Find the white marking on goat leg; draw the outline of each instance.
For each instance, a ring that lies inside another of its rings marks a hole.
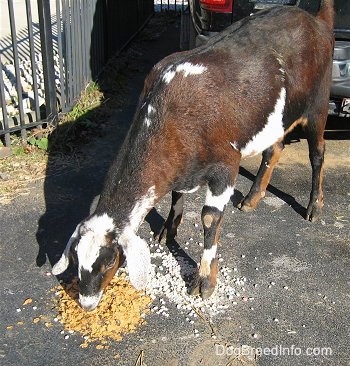
[[[226,205],[229,201],[234,192],[234,187],[232,186],[228,186],[222,194],[214,197],[210,189],[208,188],[206,196],[205,205],[211,207],[216,207],[219,211],[223,211]]]
[[[174,211],[174,219],[175,219],[180,215],[183,213],[183,204],[181,199],[179,199],[175,204],[173,207]]]
[[[89,219],[83,222],[81,230],[83,232],[76,249],[79,260],[79,272],[81,267],[82,268],[90,272],[92,271],[92,267],[99,255],[100,249],[102,247],[106,244],[106,234],[109,232],[115,231],[115,226],[112,218],[105,212],[102,216],[94,215]]]
[[[216,258],[217,245],[214,244],[210,249],[204,249],[200,264],[199,275],[202,277],[206,277],[210,275],[210,266],[212,262],[212,260]]]
[[[245,147],[241,151],[243,157],[249,156],[257,154],[263,151],[272,145],[281,138],[282,138],[284,134],[283,121],[283,114],[285,105],[286,97],[286,90],[283,86],[275,105],[274,110],[269,116],[266,124],[263,129],[250,140]]]

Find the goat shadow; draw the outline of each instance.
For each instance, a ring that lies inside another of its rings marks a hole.
[[[189,291],[194,277],[198,270],[197,266],[197,262],[191,257],[188,254],[180,245],[175,239],[168,240],[167,238],[165,244],[169,251],[177,262],[180,268],[180,275],[185,284],[187,291]],[[149,225],[153,233],[159,233],[165,221],[155,208],[152,208],[146,216],[145,220]]]
[[[134,115],[139,96],[142,90],[145,77],[156,63],[161,59],[170,54],[178,51],[179,17],[175,17],[157,14],[149,23],[135,38],[132,44],[108,63],[105,71],[94,78],[100,89],[104,94],[106,99],[102,106],[89,110],[77,120],[59,125],[49,139],[49,147],[53,146],[56,136],[68,136],[63,142],[64,146],[60,149],[50,148],[48,152],[48,161],[44,183],[45,211],[39,220],[36,234],[37,242],[39,247],[36,259],[37,266],[41,267],[48,261],[51,266],[57,262],[76,226],[81,220],[89,216],[91,203],[96,196],[100,194],[106,174],[111,163],[122,145]],[[76,269],[72,263],[66,272],[57,278],[69,281],[76,273]],[[105,120],[105,104],[113,110],[113,116]],[[93,70],[95,66],[95,50],[91,50],[91,56],[89,61]],[[116,93],[117,105],[109,96]],[[94,28],[90,37],[97,36]],[[72,129],[72,124],[78,125],[78,129]],[[122,94],[119,99],[118,93]]]

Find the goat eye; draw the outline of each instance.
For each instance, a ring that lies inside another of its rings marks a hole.
[[[107,263],[106,268],[107,270],[110,269],[115,265],[117,258],[113,258],[112,260]]]

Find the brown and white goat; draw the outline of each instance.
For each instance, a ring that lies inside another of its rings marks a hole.
[[[172,239],[176,234],[183,213],[183,193],[189,193],[206,184],[208,188],[201,216],[204,230],[204,250],[197,275],[190,292],[208,298],[215,288],[218,268],[217,249],[219,230],[225,207],[233,193],[241,158],[263,152],[263,160],[255,183],[242,204],[243,209],[253,209],[263,195],[281,151],[285,135],[298,125],[303,126],[306,131],[312,168],[312,187],[306,218],[313,221],[319,214],[323,205],[322,170],[324,151],[323,134],[327,116],[333,45],[333,2],[324,0],[318,14],[313,16],[297,8],[278,7],[258,13],[234,24],[200,48],[171,55],[158,63],[147,77],[131,127],[119,154],[109,170],[102,193],[95,212],[79,224],[69,241],[61,259],[53,267],[53,274],[60,274],[68,267],[70,250],[76,251],[79,264],[81,306],[88,310],[95,308],[101,298],[103,289],[126,257],[131,282],[137,289],[144,288],[149,278],[150,255],[147,243],[137,235],[138,229],[148,211],[168,192],[172,190],[172,207],[158,238]]]

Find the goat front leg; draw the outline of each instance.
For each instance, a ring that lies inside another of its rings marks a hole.
[[[226,204],[229,202],[234,190],[233,186],[226,185],[224,189],[218,194],[214,194],[217,192],[211,190],[211,186],[209,185],[206,198],[206,201],[201,214],[201,218],[204,231],[204,249],[201,260],[199,269],[190,287],[189,292],[192,295],[199,295],[199,293],[204,300],[211,296],[215,289],[217,281],[218,266],[217,249],[220,228]]]
[[[171,240],[175,238],[177,234],[177,229],[182,220],[183,210],[183,203],[184,201],[183,194],[172,190],[172,197],[171,208],[168,217],[164,223],[159,233],[154,238],[160,242],[164,239],[167,241]]]
[[[253,184],[248,194],[240,204],[238,207],[245,212],[250,212],[254,210],[257,206],[260,200],[264,197],[266,193],[266,189],[269,183],[274,169],[284,148],[284,142],[277,142],[263,152],[261,164]]]

